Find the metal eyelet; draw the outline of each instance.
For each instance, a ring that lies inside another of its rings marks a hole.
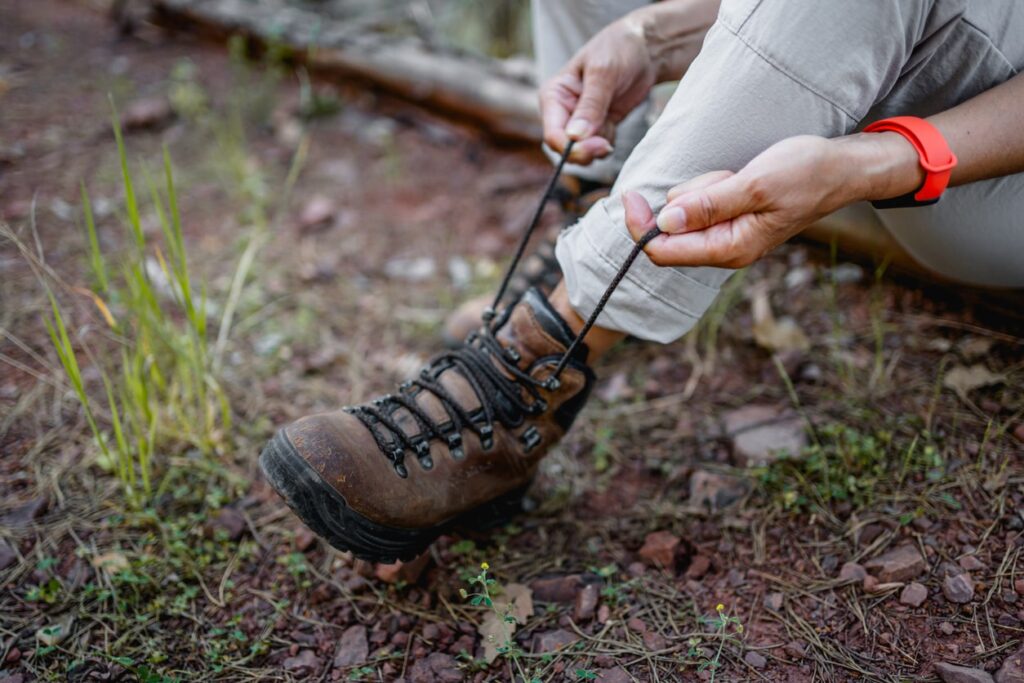
[[[513,347],[509,346],[504,348],[504,353],[507,359],[514,363],[518,364],[522,359],[521,354]]]
[[[405,463],[396,463],[394,466],[395,471],[399,476],[406,479],[408,475],[408,471],[404,464]]]
[[[552,376],[545,380],[542,386],[547,390],[552,392],[558,390],[561,386],[560,382],[557,377]]]
[[[538,399],[530,406],[530,410],[533,415],[539,415],[545,412],[548,408],[548,403],[543,399]]]
[[[480,427],[480,437],[481,445],[484,450],[489,450],[493,445],[493,429],[491,425],[487,424]]]

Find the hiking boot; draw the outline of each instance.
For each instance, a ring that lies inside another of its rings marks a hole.
[[[529,290],[491,326],[471,335],[462,347],[440,354],[414,379],[403,384],[398,391],[362,405],[302,418],[278,432],[263,450],[259,462],[269,482],[309,528],[337,548],[373,562],[407,561],[424,551],[439,535],[463,526],[481,527],[505,521],[517,510],[543,456],[567,431],[589,395],[594,375],[586,364],[587,348],[537,289]]]
[[[558,235],[561,230],[574,224],[598,201],[608,196],[610,190],[608,186],[564,175],[554,193],[566,216],[562,226],[554,226],[543,237],[535,249],[523,258],[521,270],[512,280],[499,305],[513,305],[527,289],[535,288],[545,295],[549,294],[563,277],[555,253],[555,247]],[[468,335],[480,327],[482,315],[493,302],[492,295],[482,295],[465,301],[446,317],[442,331],[442,342],[450,348],[462,343]]]

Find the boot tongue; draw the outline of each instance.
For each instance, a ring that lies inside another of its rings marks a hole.
[[[513,348],[522,357],[518,365],[522,368],[529,367],[536,359],[553,355],[562,355],[571,344],[575,336],[571,328],[540,292],[531,287],[513,308],[497,333],[497,338],[504,346]],[[585,360],[587,353],[586,345],[581,343],[574,354],[575,357]]]

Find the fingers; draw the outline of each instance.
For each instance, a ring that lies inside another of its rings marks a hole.
[[[649,242],[644,250],[652,262],[659,266],[714,266],[730,268],[739,268],[750,264],[759,257],[758,249],[749,238],[750,233],[748,216],[740,219],[716,225],[706,230],[676,234],[659,235]],[[645,198],[635,191],[628,191],[622,194],[626,226],[634,241],[638,241],[657,223],[652,210]]]
[[[652,210],[646,199],[636,191],[625,191],[622,196],[622,200],[625,212],[625,219],[627,228],[634,240],[637,241],[655,225],[655,218]]]
[[[605,123],[614,93],[611,76],[606,69],[599,67],[592,67],[584,71],[582,81],[582,92],[565,130],[566,134],[572,139],[579,140],[596,135]]]
[[[565,130],[571,114],[576,106],[582,83],[576,75],[570,72],[566,72],[557,75],[544,84],[540,92],[540,105],[544,137],[544,142],[557,153],[563,152],[568,140]]]
[[[740,219],[716,225],[708,229],[678,234],[660,235],[648,244],[645,251],[652,262],[659,266],[690,267],[713,266],[727,268],[741,268],[751,264],[761,256],[763,250],[753,242],[754,235],[750,227],[749,215]]]
[[[755,193],[751,191],[745,176],[741,174],[734,174],[717,180],[695,190],[684,191],[667,204],[659,213],[657,225],[665,232],[672,234],[704,229],[740,216],[757,208]]]
[[[586,165],[597,159],[603,158],[612,153],[614,149],[607,139],[597,136],[593,136],[575,143],[569,158],[569,161],[576,164]]]

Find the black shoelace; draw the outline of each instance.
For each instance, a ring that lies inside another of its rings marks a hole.
[[[397,473],[405,478],[408,474],[404,456],[411,451],[425,469],[431,469],[430,442],[435,439],[445,442],[453,458],[460,459],[464,456],[462,433],[465,428],[476,434],[485,450],[492,446],[495,419],[510,424],[523,415],[540,415],[548,408],[540,392],[541,388],[552,393],[560,387],[560,376],[590,331],[612,295],[640,253],[661,231],[655,226],[637,241],[584,324],[560,359],[551,375],[543,380],[536,379],[518,368],[519,356],[515,349],[503,347],[495,336],[516,301],[510,302],[503,317],[497,318],[496,310],[535,230],[571,152],[573,144],[571,140],[559,160],[499,287],[493,303],[484,313],[482,330],[470,335],[461,347],[436,356],[417,378],[403,383],[396,394],[389,394],[374,400],[371,404],[345,408],[366,425],[380,450],[391,460]],[[469,384],[480,401],[480,409],[469,411],[441,384],[440,375],[450,369],[455,369]],[[420,390],[435,395],[449,419],[441,424],[426,413],[416,400]],[[395,413],[403,407],[420,428],[418,435],[409,435],[396,420]],[[390,438],[381,433],[381,427],[388,431]],[[524,400],[524,388],[530,400]],[[507,377],[497,366],[508,372]]]

